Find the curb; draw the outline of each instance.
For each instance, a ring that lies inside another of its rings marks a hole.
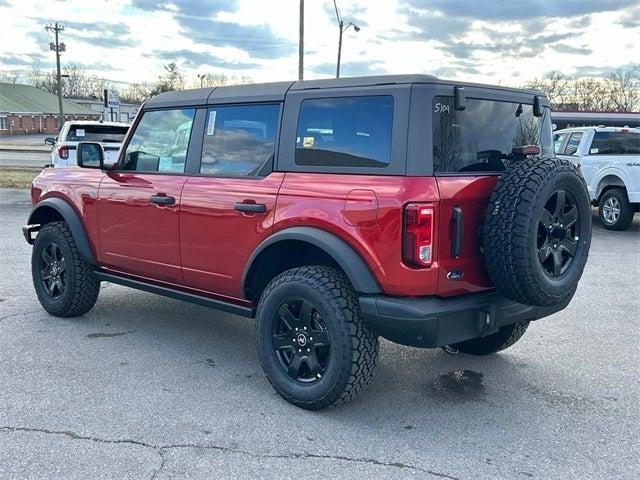
[[[10,147],[4,146],[0,146],[0,151],[10,152],[29,153],[50,153],[51,151],[50,149],[28,148],[24,148],[18,147],[16,148],[12,146]]]

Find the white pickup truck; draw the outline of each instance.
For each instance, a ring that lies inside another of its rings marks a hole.
[[[56,167],[67,167],[76,166],[76,149],[79,141],[97,142],[102,144],[105,152],[105,163],[115,163],[123,140],[129,128],[128,124],[116,122],[88,121],[65,121],[57,138],[47,137],[44,143],[54,146],[51,155],[51,163]]]
[[[636,212],[640,211],[640,128],[606,127],[580,127],[561,130],[554,132],[554,148],[557,156],[571,161],[578,165],[585,179],[594,206],[598,206],[600,219],[604,227],[611,230],[623,230],[629,227]]]

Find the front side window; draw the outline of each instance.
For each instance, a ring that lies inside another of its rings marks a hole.
[[[202,153],[201,173],[219,176],[255,176],[260,175],[263,169],[271,166],[274,154],[280,107],[278,104],[218,106],[208,110]]]
[[[570,136],[564,151],[565,155],[573,156],[577,153],[583,134],[582,132],[574,132]]]
[[[434,172],[450,173],[461,172],[499,172],[504,170],[506,166],[505,162],[512,153],[514,146],[539,145],[542,156],[550,157],[554,155],[549,110],[545,106],[542,117],[534,117],[533,106],[529,104],[467,98],[465,110],[455,110],[453,97],[445,96],[436,96],[433,101],[432,107]]]
[[[590,150],[590,154],[595,155],[640,155],[640,133],[633,132],[627,131],[596,132],[593,139]]]
[[[301,105],[296,140],[295,163],[302,166],[345,167],[367,167],[382,168],[388,166],[391,160],[391,146],[394,103],[393,96],[375,96],[346,97],[304,100]]]
[[[101,125],[90,125],[74,124],[69,127],[69,129],[66,140],[71,141],[78,142],[82,141],[104,143],[122,143],[129,127]]]
[[[142,172],[171,172],[182,173],[185,169],[186,159],[192,125],[196,109],[176,109],[174,110],[152,111],[144,112],[143,116],[134,133],[127,147],[122,168],[128,170]]]
[[[7,118],[6,116],[2,116],[1,118],[0,116],[0,130],[8,130],[8,123]]]

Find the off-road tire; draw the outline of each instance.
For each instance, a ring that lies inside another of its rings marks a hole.
[[[629,202],[625,190],[618,188],[613,188],[606,191],[600,198],[598,209],[599,218],[602,225],[605,229],[617,231],[626,230],[631,224],[633,220],[635,211],[631,204]],[[610,198],[614,198],[618,203],[620,210],[618,218],[615,222],[610,222],[606,220],[604,213],[605,202]]]
[[[257,346],[259,358],[267,378],[277,393],[290,403],[307,410],[319,410],[345,403],[361,392],[373,377],[378,355],[378,338],[362,320],[358,299],[350,283],[341,271],[324,266],[306,266],[285,271],[270,282],[261,296],[257,309]],[[330,347],[329,360],[321,378],[307,383],[291,378],[279,362],[272,341],[272,327],[281,306],[299,298],[314,305],[314,310],[324,319]]]
[[[485,355],[495,353],[510,347],[516,343],[526,332],[529,322],[526,321],[500,327],[496,333],[483,337],[479,337],[451,345],[460,352],[475,355]]]
[[[95,277],[91,265],[84,260],[77,247],[71,232],[66,222],[59,221],[45,224],[39,231],[34,243],[32,254],[32,275],[34,287],[38,298],[43,308],[50,314],[60,317],[72,317],[81,315],[90,311],[95,304],[99,295],[100,283]],[[57,298],[53,298],[47,291],[41,277],[40,261],[42,252],[50,243],[55,243],[63,256],[65,265],[65,285],[62,294]]]
[[[573,295],[586,263],[591,240],[591,210],[588,192],[583,178],[572,163],[564,160],[541,158],[528,158],[510,164],[499,180],[490,199],[484,218],[482,229],[482,241],[485,266],[492,283],[504,296],[519,303],[538,306],[548,306],[562,303]],[[540,224],[544,216],[543,211],[555,193],[563,191],[563,198],[572,196],[579,216],[575,232],[565,232],[567,239],[577,244],[571,261],[556,275],[549,274],[539,259]]]

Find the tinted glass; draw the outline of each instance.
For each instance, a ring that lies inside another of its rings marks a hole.
[[[219,176],[254,176],[259,174],[266,168],[270,167],[273,159],[280,107],[276,104],[269,105],[249,105],[216,107],[209,109],[208,113],[202,153],[201,173]]]
[[[536,145],[540,147],[542,156],[554,156],[549,109],[544,107],[542,117],[534,117],[532,105],[516,103],[473,99],[467,98],[465,110],[455,111],[453,97],[438,96],[434,98],[432,108],[433,132],[433,150],[434,172],[492,172],[504,170],[507,157],[515,146]]]
[[[560,148],[565,139],[567,134],[566,133],[562,133],[560,134],[556,134],[553,136],[554,152],[557,154],[561,153]]]
[[[297,132],[295,161],[297,165],[310,166],[353,167],[385,167],[390,164],[394,101],[392,96],[363,96],[304,100],[301,105]]]
[[[565,148],[564,153],[566,155],[575,155],[578,149],[580,142],[582,138],[583,134],[582,132],[574,132],[570,136]]]
[[[640,155],[640,133],[628,131],[619,131],[617,132],[596,132],[593,139],[590,150],[590,154],[605,155],[626,155],[624,154]]]
[[[195,109],[180,109],[178,110],[150,111],[145,112],[128,145],[125,153],[123,169],[144,172],[184,172],[189,141]]]
[[[71,125],[66,140],[69,141],[81,141],[105,143],[120,143],[123,141],[129,127],[94,125]]]

